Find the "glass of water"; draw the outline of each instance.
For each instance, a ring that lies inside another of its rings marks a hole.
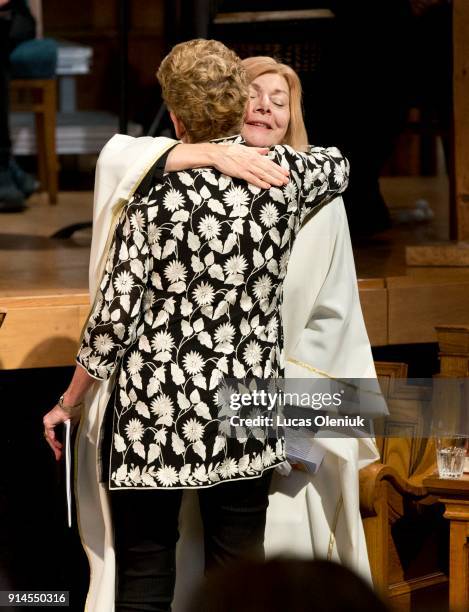
[[[454,479],[461,478],[463,473],[467,450],[467,438],[464,436],[456,436],[451,437],[437,437],[436,440],[437,467],[440,478],[447,478]]]

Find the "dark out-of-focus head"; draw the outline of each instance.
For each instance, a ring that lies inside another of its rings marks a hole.
[[[194,599],[190,612],[389,612],[387,608],[367,583],[345,567],[331,562],[319,560],[309,561],[281,559],[275,559],[265,563],[249,561],[234,565],[208,575]]]

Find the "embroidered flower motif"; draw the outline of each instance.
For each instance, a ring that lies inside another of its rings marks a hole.
[[[118,274],[114,280],[114,286],[116,291],[121,294],[129,294],[134,284],[133,278],[131,274],[127,271],[123,271]]]
[[[313,173],[310,169],[305,170],[304,181],[304,187],[306,191],[310,191],[309,190],[312,184],[314,178]]]
[[[206,482],[208,478],[205,465],[201,465],[197,466],[193,471],[193,478],[198,481],[202,482]]]
[[[107,355],[111,351],[114,346],[111,336],[108,334],[100,334],[95,337],[93,344],[95,349],[99,354],[103,355]]]
[[[201,423],[200,423],[195,419],[191,417],[183,426],[183,434],[187,440],[191,442],[195,442],[199,441],[202,437],[204,432],[204,428]]]
[[[143,366],[144,361],[141,355],[138,351],[133,351],[130,356],[127,363],[127,369],[130,375],[134,375],[140,372]]]
[[[143,311],[147,311],[152,308],[152,307],[155,302],[155,297],[154,293],[151,289],[147,289],[144,294],[143,299]]]
[[[297,188],[295,183],[291,180],[284,188],[284,193],[287,200],[291,202],[292,201],[296,199],[297,193]]]
[[[143,436],[144,432],[144,428],[140,420],[136,418],[131,419],[125,427],[125,431],[128,438],[131,442],[136,442],[140,441]]]
[[[346,179],[346,175],[345,168],[341,162],[340,166],[339,164],[335,165],[334,170],[334,179],[336,183],[340,186],[343,185]]]
[[[289,258],[289,252],[284,252],[286,253],[283,253],[280,259],[280,271],[283,276],[286,272],[287,267]]]
[[[258,455],[253,458],[251,462],[251,469],[257,472],[261,471],[263,467],[261,455]]]
[[[180,280],[185,280],[186,274],[187,276],[187,271],[183,263],[177,260],[173,260],[165,267],[164,274],[167,279],[170,283],[174,283]]]
[[[220,229],[221,230],[219,221],[212,215],[207,215],[199,221],[198,228],[199,232],[206,240],[210,240],[217,237],[220,233]]]
[[[202,282],[194,289],[192,294],[198,306],[204,306],[208,305],[212,303],[214,299],[214,291],[212,287],[208,282]]]
[[[231,478],[237,474],[237,467],[236,460],[232,458],[227,458],[219,465],[219,471],[220,475],[224,478]]]
[[[183,358],[183,367],[190,375],[194,375],[199,374],[203,370],[204,366],[204,360],[198,352],[194,351],[189,351]]]
[[[268,275],[264,275],[256,280],[254,284],[253,292],[257,299],[262,299],[268,297],[272,288],[272,281]]]
[[[161,229],[157,227],[154,223],[149,223],[148,228],[148,241],[150,245],[152,245],[158,242],[159,242],[161,234]]]
[[[247,261],[243,255],[233,255],[227,260],[223,266],[226,274],[229,275],[242,274],[247,267]]]
[[[278,321],[276,317],[272,317],[269,321],[266,326],[266,334],[267,332],[269,342],[271,342],[275,340],[277,336],[278,325]]]
[[[264,225],[269,228],[273,227],[278,221],[279,215],[277,209],[273,203],[267,203],[262,207],[260,215],[260,219],[263,224]]]
[[[257,342],[253,340],[247,345],[244,351],[243,356],[244,360],[248,366],[254,366],[258,364],[261,360],[262,355],[262,351],[260,346]]]
[[[275,451],[269,446],[271,445],[267,445],[262,454],[262,461],[265,467],[266,466],[270,466],[275,461],[276,457]]]
[[[174,212],[184,205],[185,199],[182,193],[174,189],[170,189],[165,195],[163,199],[163,206],[171,212]]]
[[[224,342],[230,343],[233,339],[235,334],[235,330],[232,324],[228,323],[224,323],[217,328],[215,332],[215,341],[218,343],[226,343]]]
[[[166,487],[175,485],[178,481],[178,476],[177,472],[174,467],[170,466],[166,466],[158,469],[156,473],[156,477],[159,483]]]
[[[227,384],[225,380],[221,380],[216,392],[215,393],[213,398],[216,406],[220,408],[225,408],[230,407],[231,397],[232,395],[238,393],[237,389],[233,386]],[[223,358],[226,359],[226,357]]]
[[[144,230],[145,224],[145,219],[143,214],[141,210],[136,210],[132,215],[130,219],[130,221],[131,225],[134,230],[142,232]]]
[[[239,186],[233,186],[228,190],[224,192],[223,198],[224,202],[229,206],[236,208],[247,205],[249,201],[249,195],[246,190]]]
[[[174,341],[170,333],[164,331],[160,331],[162,332],[157,332],[152,340],[151,344],[153,349],[157,352],[164,351],[171,351],[174,345]]]
[[[92,370],[97,370],[100,364],[100,360],[99,357],[95,356],[90,356],[89,359],[88,363],[88,367]]]
[[[174,412],[173,402],[169,396],[164,394],[162,394],[156,398],[152,400],[150,408],[154,415],[160,417],[172,417]]]

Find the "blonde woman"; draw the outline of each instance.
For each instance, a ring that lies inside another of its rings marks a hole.
[[[301,228],[293,244],[283,288],[283,301],[281,314],[285,347],[285,379],[319,378],[349,378],[376,379],[371,349],[361,310],[348,222],[342,198],[337,197],[325,207],[319,207]],[[359,507],[358,470],[379,458],[374,441],[368,438],[336,439],[317,437],[311,443],[323,460],[318,473],[312,476],[301,470],[290,471],[286,464],[274,473],[266,519],[265,550],[267,556],[283,555],[332,559],[346,565],[371,583],[371,574]],[[241,134],[246,142],[257,147],[287,144],[298,150],[305,150],[308,141],[303,119],[300,80],[290,67],[269,57],[254,57],[243,60],[250,84],[248,106]],[[174,606],[176,612],[186,610],[193,589],[203,572],[203,538],[196,500],[190,491],[185,497],[181,519],[181,540],[178,546],[178,576]]]
[[[376,379],[373,357],[361,309],[349,229],[343,200],[339,196],[308,219],[297,235],[291,253],[283,290],[282,319],[286,360],[285,375],[286,379],[315,378],[336,378]],[[370,581],[371,576],[359,507],[358,470],[379,458],[374,441],[368,438],[336,439],[318,437],[313,441],[324,456],[320,471],[313,477],[296,470],[287,478],[275,476],[272,490],[279,490],[271,498],[267,516],[266,539],[266,554],[287,553],[331,558],[347,565]],[[250,83],[250,100],[242,134],[249,143],[258,147],[283,142],[303,151],[308,143],[301,106],[301,86],[298,76],[291,68],[269,57],[254,57],[243,60]],[[272,140],[273,131],[262,127],[263,117],[270,124],[283,125],[288,117],[288,128],[281,140]],[[283,79],[289,90],[288,104],[277,95]]]

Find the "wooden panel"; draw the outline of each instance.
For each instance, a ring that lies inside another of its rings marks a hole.
[[[387,292],[385,288],[383,279],[365,279],[358,281],[360,300],[366,327],[369,337],[372,346],[388,345],[388,323]]]
[[[436,473],[425,479],[424,484],[430,491],[443,495],[453,495],[462,497],[468,500],[469,496],[469,474],[465,474],[459,479],[440,479]]]
[[[29,308],[38,310],[41,309],[47,309],[56,307],[73,306],[81,306],[87,309],[89,302],[89,298],[88,294],[84,292],[59,295],[35,295],[27,296],[7,297],[0,294],[0,309],[6,309],[8,312],[11,309],[22,309]]]
[[[422,279],[414,277],[387,278],[389,318],[388,340],[389,344],[436,342],[435,326],[444,324],[455,325],[463,325],[469,323],[469,282],[464,279]]]
[[[77,343],[80,329],[79,320],[79,306],[61,306],[49,308],[34,307],[30,308],[10,308],[0,333],[0,369],[10,369],[60,366],[67,365],[73,365],[77,349]]]
[[[467,358],[469,357],[469,325],[465,326],[455,326],[445,325],[443,326],[437,326],[436,331],[438,335],[439,348],[442,353],[455,354],[461,355]]]
[[[458,266],[465,267],[469,266],[469,243],[455,243],[434,245],[418,246],[406,246],[406,264],[410,266]]]
[[[90,307],[91,306],[88,305],[84,306],[80,306],[78,310],[79,322],[80,327],[84,325],[84,324],[87,319],[90,312]]]
[[[467,34],[469,30],[469,3],[465,0],[453,0],[453,75],[454,117],[454,161],[456,209],[455,214],[457,240],[469,240],[469,97],[467,93],[469,89],[469,38]]]

